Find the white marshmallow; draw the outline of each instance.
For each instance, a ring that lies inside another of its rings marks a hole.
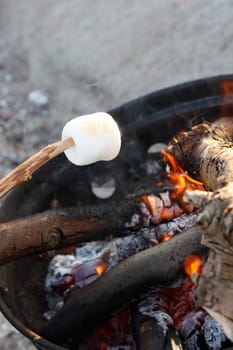
[[[102,112],[91,114],[78,117],[71,120],[64,126],[62,133],[62,140],[64,140],[71,137],[76,145],[64,151],[70,162],[76,165],[87,165],[101,160],[106,161],[114,159],[119,153],[121,145],[121,136],[119,128],[116,122],[109,114]]]

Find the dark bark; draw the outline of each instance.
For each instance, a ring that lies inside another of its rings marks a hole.
[[[164,331],[162,327],[154,319],[150,317],[146,317],[140,318],[140,315],[137,316],[133,318],[138,318],[133,320],[133,321],[138,323],[135,330],[136,335],[134,337],[136,341],[136,344],[137,350],[151,350],[155,349],[160,350],[165,350],[166,333],[164,333]]]
[[[84,338],[94,329],[106,320],[111,317],[111,315],[141,294],[145,293],[150,286],[160,284],[166,285],[176,278],[183,268],[183,263],[185,256],[198,253],[203,249],[200,243],[201,232],[191,228],[190,230],[175,237],[169,241],[141,252],[125,260],[111,270],[89,285],[79,290],[74,291],[66,300],[64,305],[48,323],[44,327],[41,334],[46,338],[56,343],[61,343],[70,337],[75,337],[77,342]]]
[[[168,314],[164,308],[161,304],[160,298],[157,294],[157,290],[154,290],[151,292],[141,300],[133,305],[132,310],[132,331],[136,344],[137,350],[155,350],[153,349],[162,350],[182,350],[182,347],[180,338],[174,327],[172,318]]]

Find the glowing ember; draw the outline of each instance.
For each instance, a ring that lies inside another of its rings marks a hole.
[[[187,256],[184,261],[184,269],[187,275],[191,277],[192,275],[197,274],[201,274],[202,272],[203,265],[203,261],[201,257],[196,255],[191,255],[193,256]]]
[[[59,284],[53,287],[53,290],[59,294],[61,294],[62,295],[66,289],[67,290],[70,287],[75,284],[75,281],[73,275],[69,274],[65,274],[63,277],[63,281]]]
[[[165,242],[169,240],[173,237],[174,234],[171,232],[172,233],[168,233],[163,236],[161,240],[161,242]]]
[[[185,279],[179,282],[178,286],[174,287],[162,288],[158,289],[157,292],[160,297],[161,306],[163,304],[168,313],[172,318],[175,326],[178,331],[181,324],[186,315],[195,310],[195,306],[193,298],[193,294],[195,289],[195,285],[193,283],[189,278],[185,278]]]
[[[152,215],[156,215],[157,209],[158,209],[156,205],[156,197],[155,197],[151,195],[144,195],[141,197],[144,202]]]
[[[101,264],[103,265],[99,265],[96,267],[96,271],[99,277],[103,274],[107,267],[107,264]]]
[[[104,324],[93,332],[91,335],[83,345],[83,348],[86,350],[99,349],[97,350],[120,349],[127,349],[131,350],[135,348],[133,339],[131,333],[131,316],[130,309],[124,309],[110,319]]]

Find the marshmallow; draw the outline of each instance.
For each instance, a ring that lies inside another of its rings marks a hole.
[[[121,135],[117,124],[109,114],[102,112],[91,114],[78,117],[71,120],[64,126],[62,133],[62,140],[72,138],[75,145],[64,151],[65,154],[71,163],[78,165],[87,165],[99,161],[108,161],[114,159],[119,153],[121,145]]]

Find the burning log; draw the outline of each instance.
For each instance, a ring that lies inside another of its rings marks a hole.
[[[174,280],[183,268],[183,263],[185,256],[201,252],[202,248],[200,244],[201,232],[195,229],[191,229],[175,237],[169,241],[141,252],[125,260],[118,265],[84,288],[79,290],[75,290],[67,297],[63,306],[49,322],[45,326],[42,331],[42,335],[46,338],[56,343],[61,343],[70,337],[75,337],[78,342],[83,338],[100,324],[109,318],[115,312],[121,308],[134,298],[144,293],[150,286],[158,284],[167,284]]]
[[[187,193],[186,198],[195,205],[204,209],[199,218],[199,224],[204,232],[201,242],[209,248],[209,255],[203,271],[203,275],[198,279],[197,300],[197,305],[202,306],[211,315],[219,321],[223,326],[227,336],[233,341],[233,234],[233,168],[232,164],[233,160],[232,142],[233,134],[232,122],[230,118],[223,118],[213,125],[205,124],[201,124],[195,127],[189,132],[184,132],[174,138],[168,150],[173,153],[180,163],[201,179],[206,187],[214,192],[207,193],[196,191],[192,193]]]
[[[168,149],[175,157],[182,167],[195,177],[201,180],[206,188],[213,191],[219,187],[219,177],[225,177],[228,183],[229,182],[233,181],[232,164],[233,155],[232,142],[233,135],[232,118],[221,118],[219,121],[212,125],[208,124],[200,124],[193,127],[190,131],[182,132],[173,138]]]

